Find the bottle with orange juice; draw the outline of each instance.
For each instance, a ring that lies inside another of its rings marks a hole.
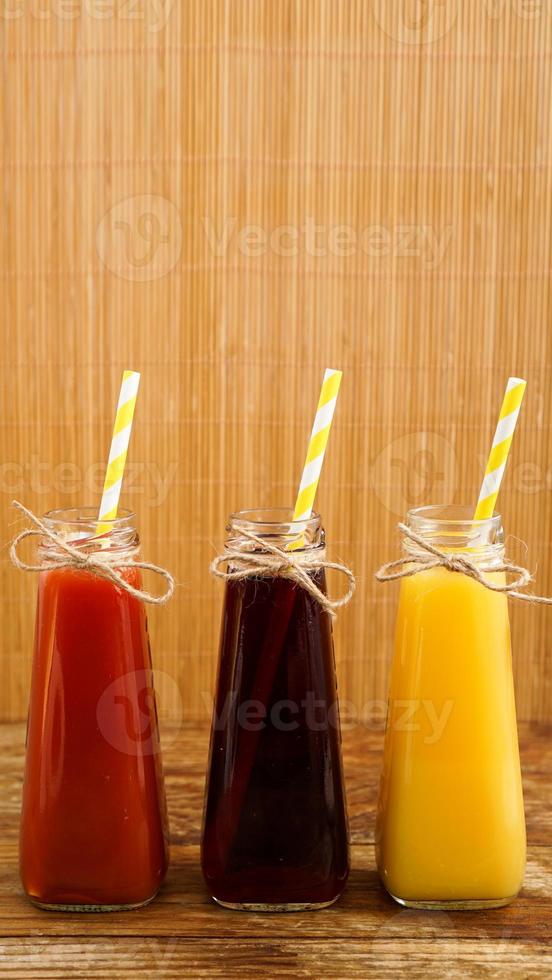
[[[505,562],[502,520],[494,510],[526,387],[524,379],[509,377],[475,512],[462,508],[424,507],[410,511],[403,530],[406,558],[379,570],[378,579],[402,578],[376,831],[376,851],[379,873],[389,894],[404,905],[423,908],[492,908],[508,904],[521,888],[525,868],[526,840],[510,644],[509,616],[505,591],[507,569],[521,573],[517,588],[530,578],[525,571]]]
[[[376,832],[376,848],[379,873],[388,892],[403,905],[426,908],[487,908],[505,905],[515,897],[522,884],[525,862],[525,829],[510,648],[510,632],[506,594],[491,591],[472,577],[440,567],[428,568],[402,579]],[[505,572],[497,571],[505,557],[501,516],[475,521],[467,510],[424,506],[408,513],[407,527],[441,551],[466,554],[490,580],[502,584]],[[417,544],[406,537],[403,545],[413,562],[422,554]]]

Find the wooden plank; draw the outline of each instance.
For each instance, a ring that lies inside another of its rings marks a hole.
[[[30,980],[34,978],[97,977],[116,979],[123,976],[170,978],[174,977],[257,978],[263,974],[271,978],[362,978],[373,976],[386,980],[393,980],[403,974],[418,980],[457,980],[501,975],[516,980],[547,977],[552,969],[551,950],[509,938],[484,943],[453,937],[437,944],[434,940],[397,940],[381,937],[362,942],[343,938],[332,940],[289,939],[284,941],[238,940],[230,944],[204,939],[187,940],[138,937],[132,940],[44,940],[0,942],[0,963],[14,980]]]
[[[523,892],[509,908],[484,912],[423,912],[401,908],[384,893],[376,873],[372,837],[381,733],[364,730],[345,732],[344,743],[350,807],[355,839],[352,849],[352,873],[345,893],[334,907],[315,913],[257,915],[229,911],[216,906],[207,894],[200,871],[199,846],[207,733],[205,726],[171,726],[165,731],[167,786],[173,843],[169,876],[156,902],[136,912],[96,915],[48,913],[33,907],[21,893],[18,875],[17,832],[23,757],[24,725],[0,725],[0,967],[15,978],[82,976],[89,978],[205,976],[249,978],[264,973],[276,977],[392,977],[406,970],[414,978],[508,975],[513,978],[546,976],[550,971],[549,923],[552,915],[552,838],[549,819],[551,738],[550,727],[522,725],[520,729],[530,833],[527,872]]]
[[[305,938],[376,937],[382,933],[400,939],[465,937],[475,940],[514,938],[539,943],[548,943],[552,903],[549,878],[552,874],[552,848],[531,847],[525,886],[517,900],[505,909],[486,912],[441,912],[431,913],[402,909],[385,894],[376,875],[373,846],[354,846],[352,850],[352,872],[346,891],[338,903],[327,910],[289,915],[240,913],[216,907],[206,892],[199,867],[199,848],[191,846],[173,848],[171,866],[166,883],[157,900],[145,909],[133,912],[98,915],[49,913],[33,908],[21,893],[18,880],[15,849],[0,848],[0,936],[137,936],[222,937],[226,939],[262,937],[283,939],[298,936]]]

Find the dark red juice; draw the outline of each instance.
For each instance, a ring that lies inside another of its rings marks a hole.
[[[283,907],[320,906],[333,902],[343,892],[348,874],[348,843],[332,633],[329,616],[305,590],[284,578],[254,577],[227,583],[223,614],[219,669],[205,807],[202,866],[208,888],[216,901],[233,906]],[[316,584],[325,592],[324,570],[312,572]]]

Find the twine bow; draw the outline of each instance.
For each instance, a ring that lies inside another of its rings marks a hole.
[[[137,599],[152,604],[160,605],[166,603],[174,594],[175,584],[172,575],[165,569],[154,564],[135,560],[131,557],[123,558],[110,554],[106,550],[105,554],[90,554],[72,545],[59,534],[54,531],[34,513],[15,499],[12,504],[28,517],[35,527],[25,529],[16,536],[10,547],[10,557],[12,562],[19,570],[32,572],[59,569],[65,567],[86,570],[111,582]],[[22,560],[17,553],[18,546],[27,537],[48,537],[62,553],[59,558],[55,557],[48,561],[44,561],[39,564],[30,564]],[[159,596],[155,596],[144,590],[134,588],[117,569],[137,568],[150,571],[163,577],[167,583],[165,592]]]
[[[356,580],[352,570],[342,563],[329,561],[309,552],[299,554],[285,550],[247,530],[242,530],[241,535],[262,550],[256,551],[236,546],[228,548],[211,562],[210,571],[214,576],[230,581],[238,581],[257,575],[287,578],[303,588],[334,619],[336,615],[336,610],[349,602],[355,590]],[[349,584],[346,594],[336,599],[330,598],[317,586],[308,572],[321,568],[334,570],[346,576]],[[220,570],[223,565],[227,566],[226,570]]]
[[[491,568],[494,573],[505,573],[515,576],[512,580],[504,584],[495,583],[488,579],[472,558],[462,554],[446,552],[441,550],[413,531],[406,524],[398,523],[398,529],[405,538],[415,543],[420,549],[422,554],[414,556],[407,555],[383,565],[374,575],[378,581],[385,582],[412,576],[421,571],[436,567],[442,567],[450,571],[463,574],[475,580],[491,591],[507,594],[515,598],[533,603],[552,604],[552,598],[522,593],[518,591],[532,581],[532,576],[528,570],[508,560],[502,560]]]

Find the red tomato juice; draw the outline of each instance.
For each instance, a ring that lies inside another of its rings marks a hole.
[[[72,908],[132,907],[143,904],[155,896],[165,876],[168,859],[166,810],[146,615],[143,603],[112,583],[86,570],[62,568],[40,573],[22,810],[20,852],[21,881],[28,896],[39,905]],[[128,568],[123,575],[137,589],[141,585],[139,569]]]

